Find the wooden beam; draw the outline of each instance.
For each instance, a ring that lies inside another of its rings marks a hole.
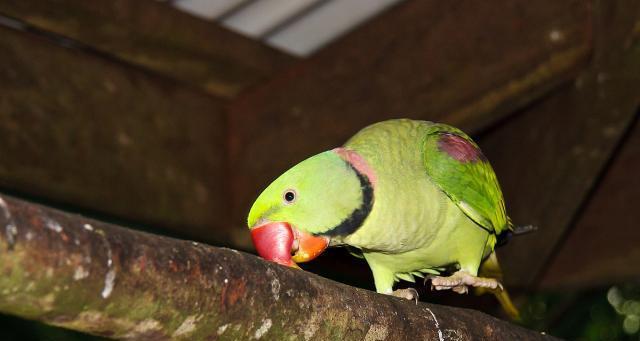
[[[241,91],[272,76],[276,72],[293,61],[293,57],[277,51],[261,43],[236,34],[213,23],[198,19],[155,0],[121,0],[105,1],[55,0],[43,2],[35,0],[0,0],[0,13],[14,17],[40,28],[75,40],[126,61],[198,86],[213,94],[223,97],[232,97]]]
[[[227,212],[223,185],[226,135],[223,102],[199,91],[190,91],[168,79],[154,76],[75,50],[62,48],[31,34],[0,28],[0,72],[0,134],[3,138],[0,148],[0,186],[14,192],[104,214],[113,217],[172,229],[182,235],[196,236],[200,239],[226,240],[225,230],[218,230]]]
[[[472,132],[492,123],[565,81],[583,66],[590,52],[590,5],[584,0],[531,2],[522,0],[493,2],[479,1],[452,2],[415,0],[402,3],[268,83],[235,101],[231,108],[231,167],[234,173],[235,221],[241,223],[252,199],[269,180],[295,163],[313,154],[339,145],[367,124],[394,117],[408,117],[449,122]]]
[[[0,226],[9,233],[0,233],[0,271],[0,311],[79,331],[117,339],[138,340],[357,340],[558,340],[554,337],[505,322],[476,311],[411,301],[351,287],[319,277],[304,271],[284,267],[235,250],[220,248],[138,232],[3,196],[0,200]]]
[[[640,278],[640,268],[634,265],[640,263],[640,230],[637,225],[640,220],[640,211],[637,206],[640,200],[640,130],[637,114],[635,126],[585,207],[584,212],[561,245],[557,248],[557,252],[544,272],[541,282],[541,287],[558,289],[577,288],[582,289],[631,281]]]
[[[481,138],[479,143],[496,170],[506,196],[508,211],[516,224],[534,224],[541,228],[537,232],[515,239],[500,252],[508,283],[525,286],[535,284],[545,267],[559,250],[557,246],[581,212],[581,208],[620,140],[630,126],[640,101],[640,36],[637,29],[640,18],[640,4],[636,1],[601,2],[594,8],[595,26],[595,52],[592,65],[571,84],[491,131]]]

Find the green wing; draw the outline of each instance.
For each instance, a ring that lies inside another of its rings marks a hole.
[[[511,225],[505,211],[504,199],[493,169],[475,142],[468,136],[458,129],[444,124],[434,124],[428,131],[424,144],[425,167],[428,174],[434,182],[466,215],[480,226],[491,233],[499,234],[506,229],[511,229]]]

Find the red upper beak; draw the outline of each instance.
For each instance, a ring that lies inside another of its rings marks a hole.
[[[292,228],[289,223],[283,222],[271,222],[257,226],[251,230],[252,239],[255,247],[258,253],[262,258],[290,267],[299,268],[296,263],[309,261],[315,258],[325,250],[329,243],[329,238],[321,236],[315,236]],[[292,257],[292,251],[294,251],[294,255]]]
[[[296,263],[292,262],[291,252],[294,240],[294,236],[291,228],[289,224],[284,222],[275,222],[261,225],[256,227],[251,230],[252,240],[258,254],[263,258],[286,266],[297,267]]]

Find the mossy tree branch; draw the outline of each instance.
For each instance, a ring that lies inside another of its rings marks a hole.
[[[99,222],[8,197],[3,195],[0,199],[0,272],[0,311],[22,317],[93,334],[124,339],[200,339],[241,340],[256,339],[285,340],[392,340],[405,339],[442,340],[446,339],[467,340],[471,339],[542,340],[550,337],[509,324],[476,311],[406,301],[333,282],[303,271],[290,269],[266,262],[252,255],[228,249],[208,246],[188,241],[171,239]]]

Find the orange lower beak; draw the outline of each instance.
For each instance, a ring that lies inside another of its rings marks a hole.
[[[321,254],[329,245],[329,238],[322,236],[314,236],[311,234],[294,229],[293,231],[295,240],[294,243],[293,248],[295,252],[292,258],[293,262],[300,263],[312,260]]]

